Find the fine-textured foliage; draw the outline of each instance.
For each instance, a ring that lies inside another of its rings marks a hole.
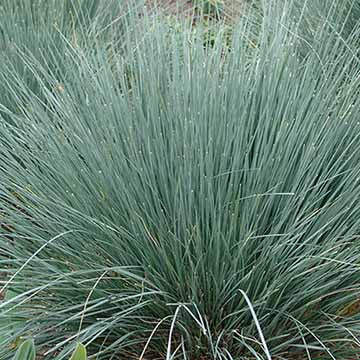
[[[0,84],[1,103],[14,113],[22,113],[23,91],[30,92],[37,96],[42,96],[41,86],[47,86],[47,78],[57,79],[57,87],[61,87],[66,78],[68,61],[66,54],[69,47],[76,48],[85,55],[92,52],[97,43],[101,42],[105,48],[109,42],[120,51],[123,34],[130,29],[125,29],[129,17],[133,16],[135,11],[129,12],[129,8],[116,0],[111,0],[104,2],[97,0],[31,0],[27,1],[17,0],[2,0],[0,10],[1,23],[0,28],[0,61],[2,68],[6,67],[8,72],[17,74],[26,88],[15,92],[13,88],[9,83],[10,79],[3,73]],[[29,54],[41,63],[45,72],[42,85],[40,85],[31,69],[24,65],[24,56]],[[136,10],[139,6],[137,0],[128,0],[126,4],[131,5]],[[42,101],[48,101],[42,97]]]
[[[0,78],[6,82],[6,96],[0,98],[0,220],[2,225],[0,238],[1,290],[11,289],[17,296],[0,303],[0,359],[9,360],[13,355],[7,345],[20,336],[32,336],[46,359],[68,359],[76,342],[82,342],[96,359],[320,359],[353,360],[359,352],[360,242],[360,120],[360,70],[357,48],[359,26],[355,21],[346,36],[338,31],[341,16],[323,24],[321,30],[308,37],[304,23],[293,20],[298,8],[296,2],[272,1],[262,9],[262,23],[254,24],[255,17],[243,16],[233,28],[231,42],[221,26],[208,47],[201,26],[175,33],[160,17],[130,16],[118,33],[110,34],[123,42],[98,41],[91,33],[83,46],[76,46],[64,30],[59,37],[64,44],[62,56],[52,47],[40,54],[25,46],[3,51]],[[94,28],[103,26],[97,17],[90,22]],[[12,67],[9,60],[15,55],[20,67]],[[80,22],[80,33],[90,24]],[[333,14],[332,9],[323,9],[325,15]],[[53,34],[48,33],[46,42],[51,43]],[[31,84],[22,74],[31,74]]]

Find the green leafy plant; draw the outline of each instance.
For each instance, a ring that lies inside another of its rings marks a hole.
[[[35,345],[33,339],[28,339],[21,343],[13,359],[14,360],[35,360],[36,353],[35,350]]]
[[[195,0],[194,3],[195,8],[197,12],[204,16],[208,18],[219,19],[224,15],[223,13],[224,1],[220,0]]]
[[[14,360],[35,360],[36,356],[36,351],[34,341],[33,339],[28,339],[23,342],[20,345],[13,359]],[[86,349],[81,343],[77,344],[76,348],[71,357],[70,360],[87,360],[87,356]]]
[[[71,360],[87,360],[87,354],[85,346],[81,344],[78,344],[75,350],[70,359]]]

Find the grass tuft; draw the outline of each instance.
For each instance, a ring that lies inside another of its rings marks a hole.
[[[0,293],[11,290],[13,296],[0,302],[0,359],[8,360],[14,356],[10,345],[20,337],[32,337],[46,359],[68,359],[76,343],[82,342],[93,359],[322,359],[353,360],[358,356],[360,343],[359,312],[360,159],[359,138],[360,83],[358,47],[359,23],[355,21],[356,3],[333,1],[333,6],[320,9],[318,27],[309,30],[304,20],[316,21],[311,5],[305,3],[297,20],[298,3],[271,1],[255,16],[242,16],[229,30],[220,25],[212,34],[211,47],[206,39],[209,30],[202,22],[194,28],[184,21],[182,31],[174,31],[173,24],[159,16],[138,15],[138,8],[117,5],[119,17],[111,17],[115,8],[93,0],[69,15],[61,8],[55,14],[70,24],[53,31],[44,29],[40,40],[20,22],[18,27],[3,26],[0,74],[3,91],[0,100],[0,267],[2,275]],[[33,29],[42,28],[46,12],[38,11],[34,17],[25,8],[14,11],[10,0],[1,8],[10,18],[19,17]],[[341,14],[347,14],[346,32],[341,30],[344,18]]]

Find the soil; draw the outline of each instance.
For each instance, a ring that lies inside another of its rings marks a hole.
[[[174,16],[181,18],[196,18],[196,2],[193,0],[160,0],[156,1],[152,0],[144,0],[145,7],[144,11],[152,11],[156,9],[159,9],[167,15]],[[226,21],[235,21],[239,17],[241,13],[244,13],[245,5],[244,0],[224,0],[220,3],[224,4],[224,9],[225,9],[223,14]]]

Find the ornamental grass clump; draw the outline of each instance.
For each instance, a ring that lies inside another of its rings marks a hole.
[[[60,74],[49,71],[49,64],[25,49],[16,49],[24,67],[36,79],[38,93],[8,63],[0,64],[0,75],[16,98],[21,111],[16,112],[1,102],[0,184],[1,234],[0,241],[1,293],[10,289],[15,296],[0,303],[0,359],[12,359],[14,352],[9,346],[20,337],[33,337],[44,359],[68,359],[76,343],[82,342],[93,359],[322,359],[353,360],[359,355],[360,241],[360,119],[360,68],[356,50],[356,27],[346,38],[326,22],[312,44],[301,36],[289,4],[278,6],[276,1],[267,7],[254,42],[254,25],[245,16],[234,26],[231,42],[223,40],[229,33],[219,30],[211,46],[205,46],[200,27],[175,33],[159,18],[142,16],[122,32],[122,47],[95,42],[89,52],[67,42]],[[43,58],[53,55],[43,51]]]
[[[127,0],[125,5],[117,0],[111,0],[104,2],[97,0],[31,0],[27,1],[17,0],[2,0],[0,8],[1,25],[0,30],[0,61],[2,68],[7,67],[9,71],[16,73],[21,79],[28,93],[31,91],[43,101],[47,101],[33,71],[24,62],[24,53],[30,53],[32,57],[41,63],[46,73],[43,79],[44,85],[48,87],[47,81],[50,77],[58,79],[56,88],[61,89],[67,73],[67,62],[68,46],[75,48],[85,54],[91,53],[98,42],[102,43],[105,48],[109,43],[120,52],[122,48],[122,38],[130,29],[129,21],[139,10],[139,0]],[[0,85],[1,103],[14,113],[21,113],[23,104],[22,91],[13,92],[14,88],[8,83],[9,79],[3,75]],[[5,111],[2,116],[7,116]]]

